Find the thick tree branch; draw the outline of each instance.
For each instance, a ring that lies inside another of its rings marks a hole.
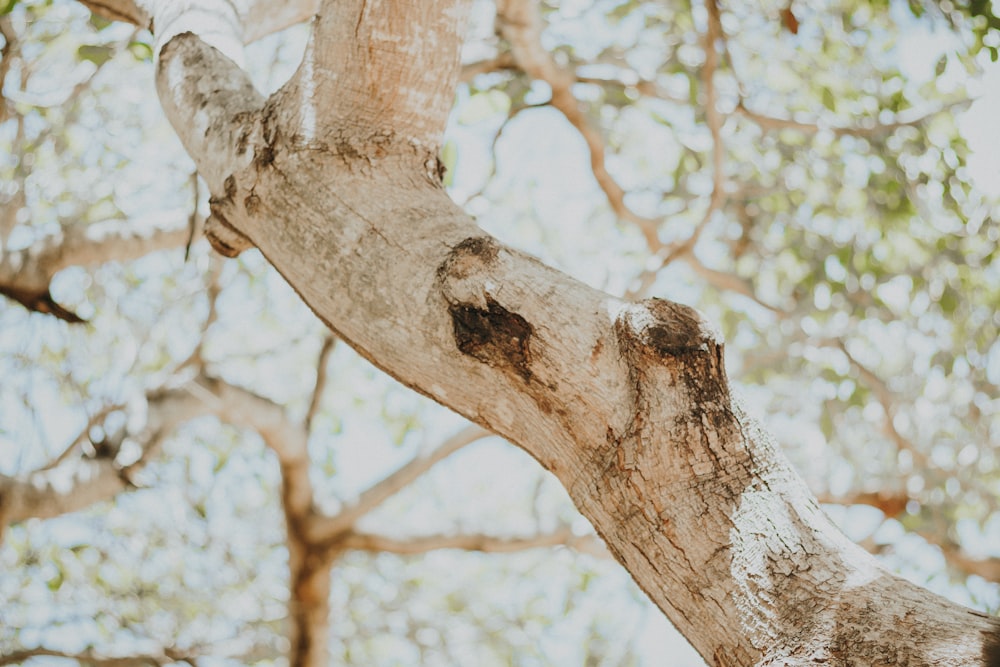
[[[299,69],[277,97],[287,126],[293,129],[296,141],[351,156],[370,147],[378,157],[388,151],[404,150],[418,159],[428,175],[440,178],[437,158],[447,114],[453,103],[453,88],[439,86],[441,79],[453,81],[459,72],[458,52],[439,46],[457,41],[465,29],[468,6],[447,0],[430,0],[417,4],[402,4],[388,0],[329,0],[324,2],[314,25],[314,32]],[[366,128],[366,136],[357,133],[357,128]]]
[[[445,118],[413,113],[414,93],[402,89],[383,115],[371,105],[403,82],[427,82],[427,61],[409,49],[387,44],[378,30],[399,28],[403,43],[413,47],[416,25],[396,26],[385,1],[362,8],[353,2],[323,6],[332,18],[318,22],[314,57],[306,57],[295,87],[285,89],[259,114],[245,99],[233,66],[192,36],[178,36],[161,52],[161,97],[181,135],[209,131],[208,141],[184,141],[218,196],[225,195],[229,224],[266,256],[337,335],[390,374],[518,444],[556,475],[617,558],[706,659],[718,664],[808,664],[823,661],[965,667],[980,658],[984,634],[995,627],[986,616],[956,606],[888,573],[832,525],[777,448],[729,396],[721,342],[696,311],[661,299],[628,304],[582,285],[485,235],[448,199],[413,141],[416,129],[443,126]],[[437,11],[399,14],[426,29],[425,38],[457,63],[458,36],[442,28]],[[452,96],[458,68],[441,67],[432,98]],[[352,83],[316,97],[304,82],[338,81]],[[316,102],[318,135],[303,136],[310,107],[304,101]],[[322,81],[303,75],[319,64],[326,74]],[[198,82],[219,80],[219,94]],[[378,84],[379,90],[359,90],[358,82]],[[382,134],[400,120],[403,132]],[[185,89],[171,99],[169,83]],[[338,36],[345,52],[334,58]]]

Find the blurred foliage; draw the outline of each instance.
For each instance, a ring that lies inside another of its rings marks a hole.
[[[661,242],[683,241],[701,224],[714,181],[712,148],[723,145],[725,203],[711,215],[691,258],[677,260],[659,272],[648,293],[699,306],[725,333],[730,374],[818,494],[846,500],[873,492],[902,500],[898,514],[834,509],[848,533],[880,551],[889,565],[953,598],[994,611],[998,588],[944,558],[952,547],[983,559],[999,557],[1000,274],[996,191],[970,167],[975,151],[964,120],[971,89],[1000,44],[992,3],[832,0],[770,4],[734,0],[721,5],[722,59],[714,78],[724,123],[715,138],[704,114],[706,6],[689,2],[555,0],[543,3],[545,48],[578,79],[572,91],[608,146],[607,165],[636,212],[661,219]],[[276,466],[255,435],[205,419],[177,431],[135,491],[78,515],[10,527],[0,552],[0,652],[36,645],[125,649],[153,644],[279,655],[288,592]],[[22,249],[63,228],[120,218],[140,227],[151,210],[192,212],[191,166],[154,102],[151,35],[99,19],[72,2],[0,2],[4,109],[0,113],[0,245]],[[664,624],[617,566],[565,552],[496,557],[445,552],[418,558],[350,553],[334,566],[332,652],[338,664],[471,664],[587,664],[641,664],[642,628],[660,636]],[[201,339],[212,265],[203,242],[185,263],[182,247],[129,263],[63,271],[52,294],[91,322],[78,328],[0,302],[0,473],[13,474],[45,465],[105,405],[124,404],[141,417],[143,393],[168,382]],[[615,218],[595,181],[580,134],[548,105],[548,88],[502,66],[461,84],[442,159],[451,193],[487,230],[589,283],[622,294],[652,262],[638,229]],[[339,345],[310,445],[314,483],[323,502],[335,507],[458,425],[456,419],[396,385]],[[323,328],[257,254],[224,264],[217,320],[205,334],[203,354],[211,373],[282,403],[298,418],[308,407]],[[446,462],[372,518],[386,532],[529,532],[556,520],[579,521],[561,489],[517,453],[490,442]],[[252,46],[248,67],[261,90],[274,90],[295,66],[307,33],[301,26]],[[465,62],[487,61],[510,48],[496,36],[492,3],[476,2]]]

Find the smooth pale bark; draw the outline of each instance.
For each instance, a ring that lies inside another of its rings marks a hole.
[[[630,304],[585,286],[488,237],[449,200],[441,187],[436,152],[457,73],[462,13],[445,0],[414,4],[344,0],[323,5],[313,41],[295,78],[270,100],[261,99],[237,65],[194,35],[178,34],[159,51],[158,86],[163,106],[213,192],[210,240],[228,255],[256,245],[331,329],[373,363],[403,382],[520,445],[557,476],[631,575],[711,665],[981,665],[984,638],[996,623],[891,575],[832,526],[785,459],[728,394],[721,341],[691,308],[658,299]],[[227,50],[240,35],[224,20],[206,35]]]

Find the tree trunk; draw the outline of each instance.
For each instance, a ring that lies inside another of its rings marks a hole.
[[[303,62],[293,79],[268,101],[261,98],[233,60],[177,26],[194,25],[177,17],[149,8],[155,25],[166,30],[157,71],[161,102],[214,194],[207,231],[216,248],[230,255],[255,245],[331,329],[377,366],[403,383],[518,444],[558,477],[621,563],[710,665],[982,665],[984,640],[997,624],[986,616],[951,603],[887,572],[834,528],[781,454],[729,394],[721,341],[695,310],[659,298],[631,304],[587,287],[486,235],[449,200],[441,185],[437,151],[456,81],[463,12],[446,0],[407,4],[377,0],[324,2]],[[238,62],[233,21],[213,24],[206,37]]]

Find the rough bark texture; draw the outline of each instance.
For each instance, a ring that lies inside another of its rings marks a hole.
[[[193,34],[178,34],[159,52],[158,87],[165,110],[213,191],[214,245],[228,255],[256,245],[330,328],[372,362],[403,382],[520,445],[557,476],[624,566],[709,663],[715,665],[982,665],[986,638],[996,622],[892,576],[832,526],[786,461],[732,399],[726,382],[722,343],[693,309],[659,299],[630,304],[584,286],[484,234],[442,191],[436,153],[457,73],[462,13],[443,0],[413,5],[373,0],[325,3],[311,44],[296,77],[270,100],[263,100],[234,63]],[[313,565],[292,551],[292,562],[304,595],[325,595],[323,581],[312,580]],[[210,30],[213,41],[230,45],[240,36],[226,33],[224,21]],[[289,516],[289,532],[296,533],[296,517]]]

